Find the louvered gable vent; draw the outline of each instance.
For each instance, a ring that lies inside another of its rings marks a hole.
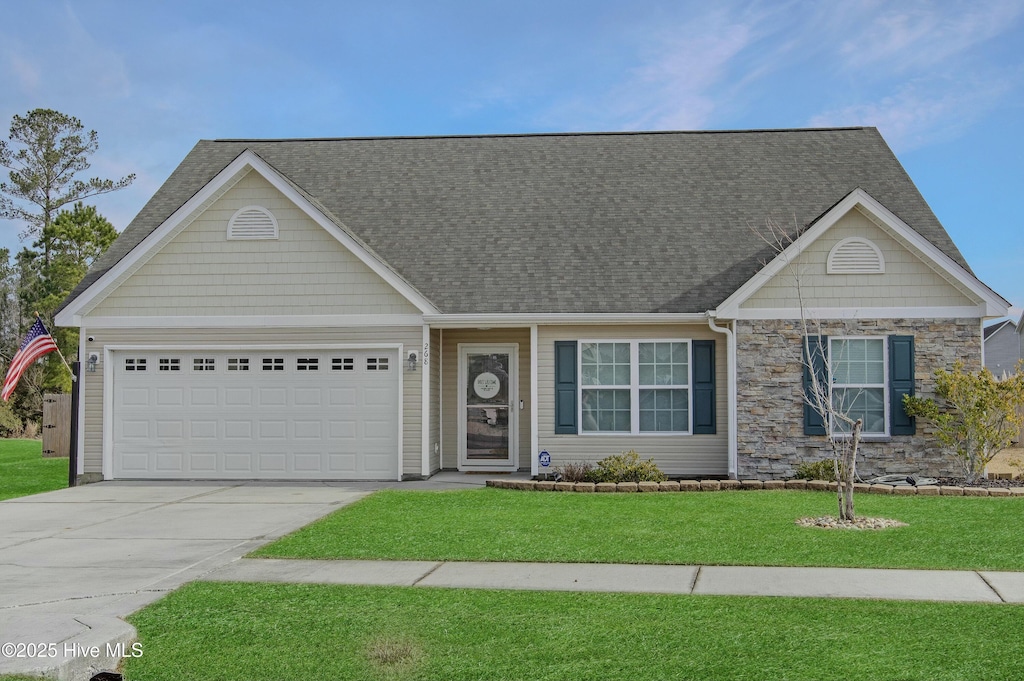
[[[278,224],[272,213],[266,209],[259,206],[248,206],[237,210],[230,220],[227,235],[227,239],[278,239]]]
[[[827,263],[827,273],[832,274],[879,274],[884,273],[884,258],[879,248],[869,240],[855,237],[851,237],[843,240],[836,244],[829,253]]]

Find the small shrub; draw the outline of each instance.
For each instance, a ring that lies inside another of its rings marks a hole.
[[[569,462],[562,466],[556,467],[556,473],[561,476],[561,480],[567,482],[584,482],[589,480],[589,476],[594,468],[593,464],[586,462]]]
[[[30,420],[26,420],[23,427],[21,437],[25,439],[36,439],[39,434],[39,424]]]
[[[630,450],[621,454],[607,457],[598,462],[596,467],[590,471],[587,481],[594,482],[636,482],[647,481],[660,482],[666,480],[666,476],[662,473],[652,459],[642,462],[635,450]]]
[[[795,479],[817,480],[836,481],[835,468],[835,461],[832,459],[824,459],[813,462],[807,462],[799,464],[796,470]]]
[[[9,403],[2,403],[0,406],[0,435],[7,437],[19,435],[21,433],[23,426],[21,419],[14,414]]]

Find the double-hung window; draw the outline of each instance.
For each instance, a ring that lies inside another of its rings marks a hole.
[[[829,338],[829,355],[832,374],[831,389],[832,403],[836,409],[854,420],[863,419],[862,433],[866,435],[887,435],[888,420],[886,410],[888,402],[886,398],[887,371],[886,338]],[[849,425],[837,420],[833,425],[834,432],[849,432]]]
[[[579,398],[581,431],[585,433],[690,433],[690,342],[681,340],[651,341],[580,341],[580,373]]]

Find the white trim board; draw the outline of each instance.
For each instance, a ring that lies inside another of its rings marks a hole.
[[[194,213],[227,186],[234,184],[251,169],[259,174],[414,306],[424,313],[438,313],[437,309],[421,294],[382,260],[372,253],[342,226],[333,221],[294,187],[284,176],[251,150],[245,150],[119,261],[100,277],[57,315],[56,322],[58,326],[81,326],[81,317],[85,315],[120,285],[122,277],[129,274],[155,254],[164,240],[178,229],[190,223]]]
[[[799,308],[745,308],[738,311],[736,319],[745,320],[796,320],[804,317],[820,319],[944,319],[981,318],[985,316],[986,306],[982,304],[976,306],[948,307],[912,307],[902,308],[896,307],[874,308],[868,307],[856,308],[808,307],[803,310]]]
[[[78,317],[82,324],[94,329],[147,328],[176,329],[181,328],[292,328],[403,327],[419,327],[423,325],[423,317],[415,314],[367,314],[363,315],[307,315],[199,316],[130,316]]]
[[[862,189],[858,188],[853,191],[826,213],[763,268],[741,286],[714,311],[714,316],[720,319],[739,319],[746,311],[741,311],[739,307],[799,256],[805,250],[850,211],[858,207],[879,224],[908,242],[922,257],[923,261],[939,273],[964,287],[981,301],[978,309],[983,317],[996,317],[1005,316],[1010,304],[986,285],[940,250]],[[979,315],[976,310],[970,317]]]

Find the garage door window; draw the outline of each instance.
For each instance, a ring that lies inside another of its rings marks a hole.
[[[193,358],[193,371],[215,371],[215,358]]]
[[[318,358],[297,358],[296,370],[301,371],[317,371],[319,367]]]
[[[181,363],[180,358],[159,358],[159,371],[180,371],[180,365]]]
[[[228,371],[249,371],[249,358],[228,358],[227,363],[227,367]]]
[[[146,358],[125,358],[125,371],[146,371]]]
[[[343,358],[332,358],[332,371],[354,371],[354,359],[350,357]]]
[[[367,363],[366,367],[367,371],[388,371],[388,357],[371,357],[367,359]]]
[[[263,371],[284,371],[284,358],[263,358],[262,363],[262,367]]]

